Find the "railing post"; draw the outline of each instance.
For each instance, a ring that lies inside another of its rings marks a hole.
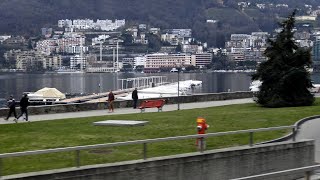
[[[296,127],[293,127],[292,130],[292,140],[295,141],[296,139],[295,135],[296,137]]]
[[[201,138],[200,139],[200,152],[203,153],[204,149],[204,142],[205,142],[203,137]]]
[[[79,169],[80,165],[80,150],[76,150],[75,152],[76,160],[76,167],[78,167]]]
[[[143,159],[146,160],[147,158],[147,143],[143,143]]]
[[[249,135],[250,136],[249,139],[249,145],[252,146],[253,146],[253,132],[250,132]]]
[[[0,158],[0,179],[2,179],[2,174],[3,172],[2,171],[3,167],[2,164],[3,166],[2,162],[2,158]]]
[[[306,171],[305,174],[305,180],[310,180],[311,175],[311,171]]]

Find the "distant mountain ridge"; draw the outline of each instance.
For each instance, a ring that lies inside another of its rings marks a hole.
[[[155,0],[75,0],[23,0],[0,0],[0,24],[1,22],[0,32],[6,32],[9,30],[20,32],[25,28],[33,30],[33,28],[44,26],[48,24],[56,25],[59,19],[75,19],[79,18],[102,19],[127,19],[143,23],[156,21],[154,22],[154,26],[172,26],[177,23],[179,27],[182,25],[186,27],[191,24],[193,18],[199,11],[203,7],[202,0],[197,1],[191,0],[160,0],[162,1]],[[187,20],[191,20],[189,24]],[[182,23],[178,22],[180,19]]]
[[[241,10],[237,4],[241,0],[0,0],[0,33],[32,35],[40,33],[40,27],[56,27],[58,19],[76,19],[80,18],[101,19],[125,19],[129,22],[134,23],[147,23],[154,27],[167,28],[192,28],[195,36],[201,40],[206,40],[210,39],[211,43],[219,46],[219,42],[228,37],[229,33],[243,33],[255,31],[269,31],[275,27],[275,16],[279,14],[284,15],[289,14],[283,10],[273,11],[259,10],[254,8],[250,8],[246,10]],[[254,3],[287,3],[293,7],[295,3],[300,6],[304,3],[314,5],[320,5],[320,1],[314,0],[306,0],[302,2],[298,0],[249,0]],[[206,19],[214,19],[219,21],[215,24],[210,24],[206,23]],[[292,10],[294,8],[289,8],[288,11]]]

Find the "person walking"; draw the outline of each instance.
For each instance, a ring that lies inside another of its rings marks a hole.
[[[15,106],[16,105],[15,98],[14,100],[13,95],[11,95],[7,102],[7,105],[9,109],[9,111],[8,116],[4,119],[7,120],[8,120],[12,113],[13,113],[15,118],[14,120],[17,124],[17,118]]]
[[[18,119],[25,114],[25,120],[28,121],[28,113],[27,109],[29,105],[29,99],[27,94],[24,94],[20,101],[20,108],[21,112],[17,119]]]
[[[114,101],[115,98],[113,93],[111,89],[108,95],[108,99],[109,109],[109,113],[112,112],[114,112],[114,103],[113,105]]]
[[[136,109],[138,98],[138,92],[136,87],[135,89],[132,93],[133,104],[133,108]]]

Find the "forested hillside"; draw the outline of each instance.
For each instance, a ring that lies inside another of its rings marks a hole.
[[[255,3],[265,3],[269,2],[284,3],[288,3],[291,7],[287,9],[263,10],[251,7],[244,10],[239,8],[237,0],[0,0],[0,33],[4,33],[30,35],[38,34],[41,27],[56,27],[58,19],[74,19],[78,18],[103,19],[125,19],[131,23],[147,23],[154,27],[167,28],[192,28],[195,36],[201,40],[206,41],[210,40],[211,45],[223,46],[218,42],[223,42],[224,39],[228,38],[231,33],[246,33],[254,31],[270,31],[275,27],[276,21],[275,17],[289,14],[289,11],[296,7],[297,5],[301,6],[305,3],[315,5],[320,5],[320,2],[316,0],[307,0],[303,1],[295,0],[249,0]],[[211,19],[218,20],[218,23],[211,24],[206,23],[206,19]]]

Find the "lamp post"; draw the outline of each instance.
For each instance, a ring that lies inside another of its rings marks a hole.
[[[101,84],[100,83],[98,84],[99,90],[99,96],[98,94],[99,100],[99,104],[100,102],[101,90]]]
[[[178,89],[178,93],[177,96],[178,94],[177,99],[177,110],[180,110],[180,77],[181,63],[176,63],[176,66],[178,74],[178,87],[177,91]]]
[[[99,85],[98,83],[99,91],[99,102],[100,104],[100,100],[102,92],[101,89],[102,91],[102,77],[100,73],[99,75]]]
[[[179,96],[180,98],[179,93],[180,95],[179,91],[180,93],[179,88],[179,86],[180,82],[179,84],[180,80],[180,67],[176,68],[178,69],[178,90],[177,103],[177,110],[180,110],[180,99]]]

